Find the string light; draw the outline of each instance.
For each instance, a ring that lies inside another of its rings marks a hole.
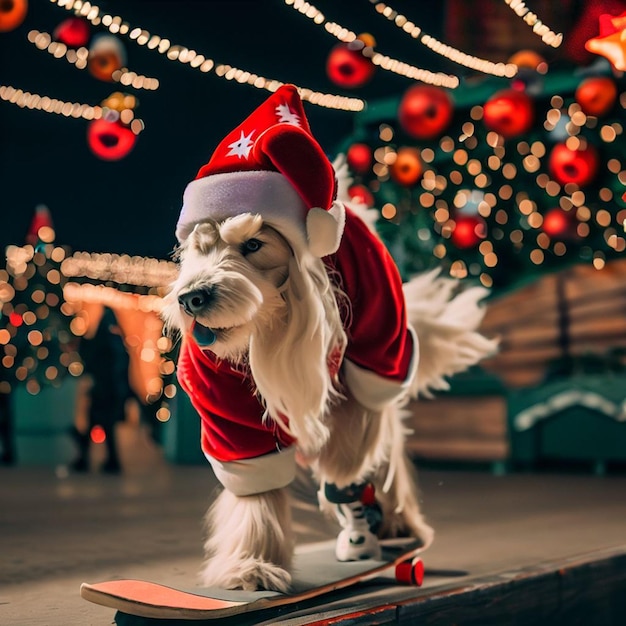
[[[177,267],[174,262],[145,257],[102,253],[92,253],[79,251],[64,260],[61,265],[61,270],[64,276],[73,278],[84,277],[97,280],[116,282],[120,284],[139,285],[149,287],[165,287],[175,279]]]
[[[503,0],[525,23],[532,27],[534,33],[541,37],[542,41],[546,44],[555,48],[559,47],[563,41],[563,37],[562,33],[557,34],[540,21],[536,14],[530,11],[522,0]]]
[[[401,30],[420,42],[438,55],[442,56],[455,63],[486,74],[510,78],[514,77],[518,71],[518,65],[511,63],[495,63],[463,52],[438,40],[425,32],[406,17],[379,0],[369,0],[377,12],[391,21]]]
[[[63,295],[65,300],[70,303],[99,303],[116,309],[131,310],[137,310],[159,314],[163,307],[163,299],[155,295],[146,295],[122,292],[115,288],[104,285],[83,284],[68,282],[63,288]]]
[[[60,42],[54,41],[49,33],[32,30],[27,35],[28,41],[33,44],[40,50],[45,51],[57,59],[64,58],[68,62],[78,69],[86,69],[88,65],[89,50],[83,46],[77,49],[68,48],[64,43]],[[113,72],[111,78],[115,81],[125,86],[131,86],[136,89],[155,90],[159,88],[159,81],[155,78],[151,78],[138,74],[124,67]]]
[[[92,106],[87,104],[73,103],[35,94],[18,89],[8,85],[0,85],[0,99],[18,106],[22,108],[25,108],[63,115],[67,117],[80,118],[87,120],[93,120],[102,118],[103,114],[103,109],[99,106]]]
[[[362,55],[370,59],[373,64],[393,73],[422,82],[453,89],[459,86],[459,77],[442,73],[436,73],[408,64],[375,51],[373,47],[365,45],[360,50]],[[351,43],[357,41],[357,34],[334,22],[328,22],[322,12],[308,2],[301,0],[284,0],[286,4],[314,22],[318,26],[323,26],[327,32],[343,43]]]
[[[204,73],[214,72],[218,77],[248,85],[271,92],[274,92],[285,83],[249,72],[227,64],[219,64],[192,49],[172,43],[167,39],[138,27],[132,27],[119,16],[102,13],[98,6],[81,0],[49,0],[54,4],[86,19],[94,26],[104,25],[112,34],[119,34],[127,37],[139,45],[155,50],[169,59],[185,64]],[[326,108],[355,112],[365,110],[365,100],[320,92],[298,86],[300,97],[312,104]]]
[[[0,85],[0,99],[13,104],[21,108],[26,108],[32,110],[39,110],[48,113],[52,113],[76,119],[80,118],[90,121],[97,120],[105,117],[107,111],[104,107],[78,103],[73,103],[28,92],[9,85]],[[142,119],[136,118],[129,127],[136,136],[146,128]]]

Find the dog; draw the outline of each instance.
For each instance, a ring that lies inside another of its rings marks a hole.
[[[179,380],[202,419],[202,448],[223,486],[206,515],[207,534],[201,584],[230,589],[289,591],[294,544],[289,489],[297,464],[306,467],[319,486],[320,508],[337,519],[342,528],[336,541],[336,559],[346,561],[380,556],[380,537],[414,536],[426,549],[435,535],[420,511],[416,470],[406,451],[408,404],[412,398],[446,388],[446,378],[474,364],[495,350],[495,343],[478,332],[486,290],[475,286],[461,291],[458,282],[433,270],[402,284],[396,265],[372,226],[371,211],[343,200],[347,179],[345,159],[329,164],[312,138],[295,86],[283,87],[226,138],[186,192],[177,232],[179,242],[174,257],[180,269],[166,296],[162,315],[167,332],[182,339],[177,367]],[[242,156],[255,156],[254,168],[242,164]],[[224,167],[231,157],[236,165]],[[271,189],[271,204],[264,195]],[[306,167],[293,166],[303,159]]]

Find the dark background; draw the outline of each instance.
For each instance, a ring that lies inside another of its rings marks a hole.
[[[129,91],[140,99],[136,114],[146,125],[130,155],[117,162],[104,162],[91,153],[86,142],[87,121],[24,109],[0,100],[0,246],[3,251],[8,244],[22,245],[36,205],[45,203],[50,209],[59,245],[69,246],[73,251],[110,252],[168,258],[175,244],[174,231],[184,188],[210,156],[216,144],[270,94],[266,91],[222,79],[213,72],[206,75],[119,36],[127,52],[128,69],[160,79],[158,91],[135,90],[95,79],[87,70],[78,70],[64,59],[56,59],[27,42],[26,35],[32,29],[49,32],[73,14],[46,0],[30,0],[28,18],[18,29],[0,35],[0,83],[66,101],[97,105],[115,90]],[[368,86],[355,90],[341,90],[328,79],[325,69],[326,58],[337,40],[280,0],[165,1],[110,0],[98,4],[103,11],[118,14],[132,26],[138,26],[221,62],[271,78],[324,92],[374,99],[400,94],[414,82],[379,69]],[[371,31],[381,52],[427,69],[458,73],[464,69],[446,62],[377,14],[368,0],[319,0],[314,4],[330,19],[358,33]],[[336,145],[351,132],[354,113],[330,110],[304,103],[314,135],[332,158]],[[392,6],[410,17],[429,34],[442,39],[446,2],[417,0],[408,3],[397,0]],[[102,26],[91,33],[109,33]]]

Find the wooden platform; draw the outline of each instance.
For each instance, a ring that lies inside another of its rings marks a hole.
[[[467,625],[549,624],[553,626],[582,624],[617,625],[626,623],[626,545],[621,548],[603,550],[558,561],[540,563],[518,571],[505,571],[490,575],[474,577],[458,572],[459,581],[435,587],[422,593],[398,588],[390,581],[382,578],[360,586],[279,611],[275,610],[261,611],[257,614],[217,620],[224,626],[268,626],[275,623],[284,626],[317,626],[333,624],[356,625],[416,624],[432,626]],[[115,616],[116,626],[184,626],[192,624],[216,624],[215,620],[190,621],[141,618],[119,612]],[[435,577],[455,575],[454,572],[427,570],[426,575]]]
[[[249,622],[237,621],[238,626],[249,624],[507,624],[581,624],[599,626],[626,623],[626,474],[616,473],[601,477],[557,469],[549,472],[496,476],[486,470],[420,469],[423,510],[437,532],[434,545],[424,554],[426,577],[422,588],[404,587],[388,577],[277,612],[252,615]],[[123,457],[128,472],[123,476],[69,475],[46,468],[0,468],[0,623],[12,626],[104,626],[112,623],[116,612],[79,598],[80,583],[117,578],[140,578],[192,589],[201,564],[202,518],[216,483],[207,465],[179,466],[167,465],[142,437],[127,439]],[[312,541],[334,532],[334,524],[317,516],[313,488],[303,477],[294,484],[296,533]],[[120,613],[117,625],[167,626],[167,622],[130,621]]]

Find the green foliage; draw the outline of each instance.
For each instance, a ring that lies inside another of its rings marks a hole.
[[[354,183],[368,186],[379,210],[387,205],[389,218],[380,218],[378,228],[405,277],[423,269],[442,265],[454,275],[479,280],[495,293],[514,288],[533,277],[577,263],[593,263],[597,268],[624,253],[625,188],[626,176],[623,167],[626,125],[626,80],[612,75],[607,63],[582,70],[552,71],[544,75],[529,71],[517,78],[515,88],[523,87],[533,102],[535,121],[528,132],[506,140],[487,129],[482,116],[484,103],[496,92],[513,87],[511,80],[492,78],[465,80],[458,89],[449,92],[454,104],[454,117],[442,135],[432,140],[418,140],[408,136],[397,119],[402,96],[376,102],[356,118],[355,131],[338,149],[345,153],[353,143],[365,143],[373,149],[375,168],[364,175],[353,173]],[[596,148],[599,158],[599,171],[591,183],[579,187],[574,183],[560,184],[552,178],[548,164],[553,147],[570,139],[581,139]],[[585,77],[611,75],[618,88],[617,103],[602,117],[585,116],[576,101],[576,90]],[[416,147],[421,151],[425,172],[422,180],[412,187],[399,186],[388,174],[394,154],[403,147]],[[457,246],[453,234],[457,222],[470,214],[484,221],[484,238],[467,247]],[[561,233],[546,233],[545,215],[557,207],[571,219],[572,226]]]

